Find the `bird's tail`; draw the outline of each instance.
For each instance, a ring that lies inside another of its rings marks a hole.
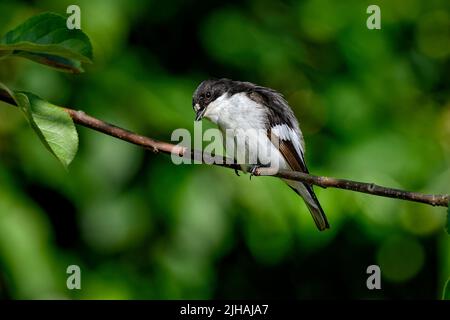
[[[318,229],[321,231],[328,229],[330,226],[328,222],[327,218],[313,190],[312,186],[299,182],[295,181],[291,181],[285,180],[286,183],[298,194],[302,197],[309,210]]]

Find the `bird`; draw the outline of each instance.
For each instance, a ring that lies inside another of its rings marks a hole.
[[[309,173],[305,161],[305,145],[298,121],[288,103],[280,93],[273,89],[249,82],[237,81],[225,78],[209,79],[200,83],[193,94],[192,104],[195,114],[195,120],[200,121],[205,118],[216,124],[222,133],[226,133],[226,137],[236,141],[237,149],[244,148],[247,154],[238,160],[243,170],[251,173],[250,178],[258,167],[264,166],[273,167]],[[302,182],[283,179],[304,201],[318,229],[322,231],[330,227],[328,220],[314,192],[312,185]],[[253,162],[244,162],[251,158],[257,160]],[[235,159],[238,157],[234,151],[232,155]],[[241,138],[243,134],[247,134],[245,138]]]

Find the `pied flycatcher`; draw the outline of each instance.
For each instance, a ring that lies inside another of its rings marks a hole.
[[[278,169],[288,169],[308,173],[304,158],[305,148],[303,137],[297,119],[286,101],[281,94],[272,89],[256,85],[249,82],[234,81],[229,79],[204,80],[193,93],[193,107],[196,114],[196,120],[199,121],[204,117],[218,125],[222,132],[229,131],[235,132],[235,139],[239,137],[240,130],[263,130],[264,135],[250,135],[247,139],[244,146],[247,152],[253,152],[251,146],[257,146],[265,149],[270,153],[268,166],[276,161]],[[311,185],[297,181],[284,180],[295,192],[303,198],[319,230],[330,228],[325,214],[315,194]],[[249,168],[252,173],[260,165],[256,164]],[[260,161],[260,152],[256,156]]]

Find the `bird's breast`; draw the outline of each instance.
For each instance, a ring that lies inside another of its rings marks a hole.
[[[244,93],[236,93],[238,94],[231,95],[225,94],[217,99],[208,106],[205,116],[206,117],[218,125],[223,130],[232,129],[230,130],[241,129],[266,129],[266,115],[264,107],[252,100]]]

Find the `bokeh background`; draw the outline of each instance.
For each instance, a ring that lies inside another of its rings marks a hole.
[[[166,155],[158,155],[81,127],[79,153],[67,172],[44,148],[18,110],[0,102],[0,299],[72,298],[76,299],[307,298],[441,298],[443,284],[450,275],[450,244],[445,229],[446,209],[333,189],[315,189],[332,225],[331,231],[318,233],[303,202],[284,183],[272,178],[236,177],[232,170],[202,165],[175,166]],[[34,15],[48,10],[64,15],[68,4],[80,5],[82,29],[92,38],[96,62],[80,75],[67,75],[23,59],[0,60],[0,80],[12,88],[30,91],[56,104],[75,108],[139,133],[167,141],[175,128],[193,128],[192,93],[201,80],[213,76],[250,81],[282,91],[300,120],[307,146],[307,159],[311,173],[371,182],[404,189],[434,193],[450,193],[450,102],[449,95],[450,13],[448,0],[374,1],[180,1],[55,1],[0,1],[0,35]],[[366,287],[366,267],[378,263],[382,273],[382,290],[369,291]],[[82,271],[82,290],[66,290],[67,265],[78,264]],[[366,29],[366,8],[370,3],[381,6],[382,30]]]

